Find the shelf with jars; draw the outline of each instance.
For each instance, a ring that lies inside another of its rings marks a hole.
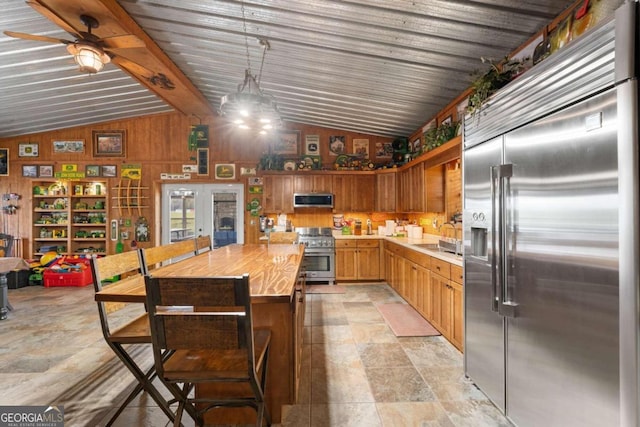
[[[51,251],[63,254],[107,253],[108,213],[108,201],[106,183],[98,181],[39,181],[33,183],[32,241],[32,257],[38,258],[44,254]]]

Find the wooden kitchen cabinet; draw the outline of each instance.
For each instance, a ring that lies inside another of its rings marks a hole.
[[[294,193],[333,193],[333,177],[329,175],[309,174],[311,175],[294,175]]]
[[[375,178],[376,179],[375,192],[375,212],[396,212],[397,204],[397,169],[388,169],[377,171]]]
[[[399,175],[399,212],[426,212],[425,195],[425,179],[424,164],[421,162],[400,171]]]
[[[425,211],[430,212],[445,212],[445,165],[439,165],[437,166],[425,169],[425,182],[426,190]]]
[[[292,175],[265,175],[263,178],[264,187],[263,210],[268,213],[294,213],[293,202],[293,188],[294,180]]]
[[[342,280],[346,281],[353,280],[381,280],[379,263],[380,257],[380,245],[379,240],[344,240],[338,239],[336,242],[336,280]]]
[[[334,202],[335,203],[334,210],[338,212],[372,212],[374,209],[374,199],[375,177],[374,173],[367,173],[361,172],[357,174],[348,174],[332,175],[333,180],[332,184],[335,197]]]

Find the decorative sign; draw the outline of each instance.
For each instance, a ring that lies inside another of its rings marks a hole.
[[[74,172],[78,171],[78,169],[77,164],[62,164],[61,167],[61,171],[66,172]]]
[[[19,149],[18,153],[19,157],[38,157],[39,153],[39,148],[38,144],[34,143],[22,143],[24,144],[19,144]]]
[[[305,135],[305,154],[310,155],[320,155],[320,135]]]
[[[209,148],[209,129],[208,125],[192,125],[191,130],[189,136],[189,141],[188,145],[189,151],[194,151],[199,148]]]
[[[198,171],[198,165],[184,164],[186,165],[182,165],[182,172],[185,173],[197,173]]]
[[[142,175],[141,172],[141,164],[123,164],[121,167],[121,177],[136,180],[140,180]]]
[[[215,164],[215,179],[235,179],[235,164]]]
[[[209,175],[209,148],[197,148],[197,175]]]
[[[189,173],[177,174],[161,173],[160,178],[166,180],[174,180],[191,179],[191,174]]]
[[[85,178],[85,172],[81,172],[73,171],[71,172],[62,171],[58,172],[55,172],[55,178],[62,179],[81,179]]]

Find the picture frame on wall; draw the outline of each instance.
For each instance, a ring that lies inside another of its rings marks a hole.
[[[104,165],[102,166],[101,167],[101,175],[104,177],[117,177],[117,166],[115,165]]]
[[[320,155],[320,135],[305,135],[305,155]]]
[[[9,149],[7,148],[0,148],[0,176],[8,176],[9,174]]]
[[[272,149],[275,154],[287,155],[291,155],[296,156],[299,154],[300,131],[294,130],[280,130],[275,133],[274,139],[272,143]]]
[[[330,154],[336,156],[346,154],[346,136],[329,136],[329,150]]]
[[[100,166],[98,165],[86,165],[85,176],[88,178],[100,177]]]
[[[53,178],[54,174],[54,166],[52,165],[39,165],[38,170],[38,176],[42,178]]]
[[[125,130],[107,130],[103,131],[92,131],[93,147],[93,157],[125,157],[126,153],[125,147],[126,149]]]
[[[85,149],[85,143],[84,139],[80,139],[76,140],[56,140],[52,141],[53,153],[56,154],[79,154],[84,153]]]
[[[21,143],[18,147],[18,156],[21,157],[38,157],[39,155],[39,145],[36,143]]]
[[[360,157],[366,158],[367,160],[370,156],[369,155],[369,149],[370,145],[369,143],[369,139],[353,139],[353,153]]]
[[[38,177],[38,166],[36,165],[23,165],[22,168],[22,176],[25,177],[30,178],[34,178]]]

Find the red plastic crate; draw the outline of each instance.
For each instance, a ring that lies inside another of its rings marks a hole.
[[[50,269],[46,269],[43,274],[43,281],[44,287],[79,287],[86,286],[92,283],[92,279],[91,270],[88,268],[80,271],[60,272]]]

